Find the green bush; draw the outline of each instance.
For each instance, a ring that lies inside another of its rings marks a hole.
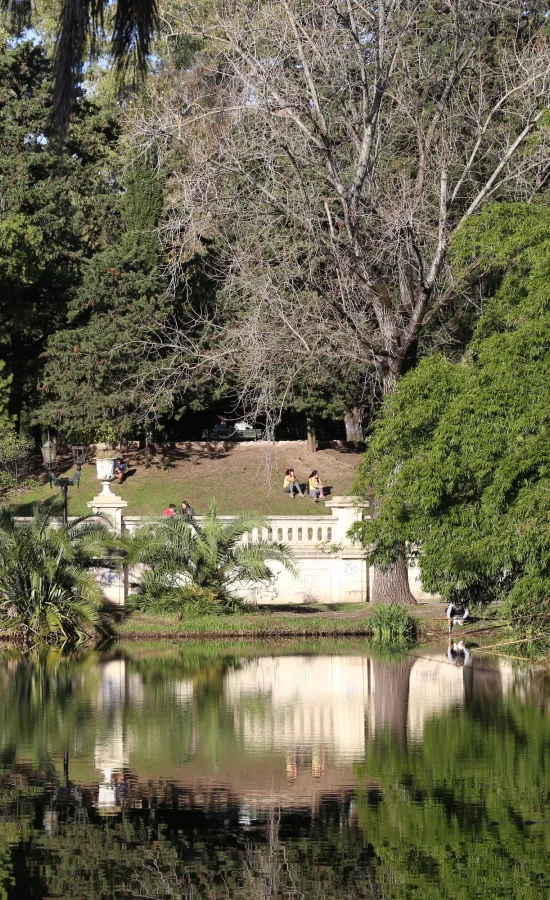
[[[388,645],[395,646],[412,643],[416,637],[417,621],[401,604],[380,604],[375,607],[370,622],[372,630],[372,639],[377,642],[384,643]]]
[[[246,609],[246,604],[236,597],[221,598],[218,592],[191,582],[184,585],[175,585],[167,592],[164,587],[162,595],[153,599],[150,593],[139,593],[132,595],[128,605],[133,609],[143,612],[166,614],[175,614],[182,618],[201,616],[207,614],[222,614]]]
[[[40,643],[45,640],[63,642],[68,641],[79,642],[90,636],[99,620],[99,611],[102,601],[101,590],[93,571],[99,560],[108,556],[113,542],[104,524],[89,517],[73,520],[68,526],[61,526],[53,520],[54,505],[39,504],[35,507],[32,519],[28,524],[20,524],[8,509],[0,509],[0,629],[15,635],[25,644]]]

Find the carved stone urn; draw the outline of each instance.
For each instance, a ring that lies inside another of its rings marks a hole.
[[[116,458],[95,458],[97,476],[98,480],[103,483],[102,494],[112,495],[110,488],[110,482],[114,480],[115,474],[115,468]]]
[[[110,486],[115,477],[115,471],[116,457],[95,457],[97,477],[102,483],[102,491],[87,504],[93,513],[101,512],[106,515],[115,531],[118,535],[122,533],[122,511],[127,505],[127,501],[123,500],[112,492]]]

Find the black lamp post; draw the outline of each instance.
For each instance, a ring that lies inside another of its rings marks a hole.
[[[63,495],[63,524],[66,525],[68,521],[68,490],[69,486],[78,485],[80,480],[81,468],[86,458],[87,450],[87,445],[72,445],[73,460],[76,466],[76,471],[72,478],[56,476],[53,470],[55,465],[57,453],[55,443],[51,441],[49,438],[41,448],[44,465],[49,476],[50,482],[50,487],[53,484],[60,487]]]

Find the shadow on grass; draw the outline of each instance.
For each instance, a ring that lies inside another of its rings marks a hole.
[[[222,444],[206,442],[202,444],[191,442],[177,446],[173,443],[158,445],[157,455],[151,457],[150,453],[146,450],[133,451],[128,454],[138,464],[146,467],[167,469],[175,467],[178,462],[185,461],[190,461],[198,465],[204,460],[217,460],[227,458],[236,447],[237,443],[226,441]]]
[[[11,508],[15,516],[22,517],[28,517],[32,516],[33,512],[35,506],[37,501],[35,501],[17,504],[13,503],[11,504]]]
[[[318,441],[317,450],[333,449],[345,454],[364,454],[366,446],[364,442],[350,441]]]
[[[9,504],[11,510],[16,517],[32,517],[35,508],[38,503],[43,504],[51,505],[53,515],[61,516],[63,506],[61,493],[57,488],[53,488],[51,494],[43,498],[39,498],[19,503],[12,501]]]
[[[259,605],[246,610],[247,613],[258,613],[262,615],[279,614],[288,614],[300,616],[303,615],[318,615],[326,612],[326,608],[322,605],[312,604],[269,604],[269,606]]]
[[[127,480],[137,474],[137,468],[133,467],[128,469],[123,478],[119,481],[115,479],[112,484],[115,486],[121,486],[125,484]]]

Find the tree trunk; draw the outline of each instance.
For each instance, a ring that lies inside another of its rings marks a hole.
[[[393,566],[385,571],[379,569],[375,566],[373,577],[371,603],[396,603],[404,605],[415,605],[416,601],[410,590],[408,579],[408,569],[404,547]],[[399,363],[398,359],[393,359],[392,364],[383,372],[382,383],[384,397],[394,391],[399,375]]]
[[[395,564],[390,568],[384,571],[376,567],[374,567],[371,603],[395,603],[405,605],[413,605],[417,603],[410,590],[408,576],[408,569],[404,551],[401,551]]]
[[[310,413],[306,413],[307,444],[307,449],[311,452],[315,453],[317,450],[317,443],[316,438],[314,417]]]
[[[145,448],[149,456],[154,456],[156,453],[156,448],[154,442],[154,432],[152,424],[146,422],[145,431]]]
[[[352,442],[362,442],[364,438],[362,424],[361,410],[358,408],[352,408],[347,410],[346,411],[344,417],[346,432],[346,440]]]

